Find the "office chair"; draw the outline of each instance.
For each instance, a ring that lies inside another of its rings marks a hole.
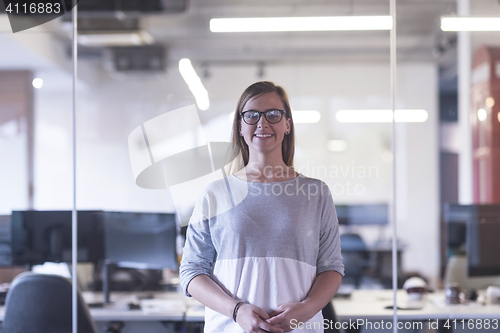
[[[329,327],[324,330],[324,333],[343,333],[336,327],[334,323],[338,322],[337,316],[336,316],[332,302],[329,302],[322,310],[323,319],[328,320],[329,325],[327,326]]]
[[[0,333],[34,332],[41,333],[67,333],[72,331],[72,289],[70,281],[60,276],[41,274],[27,272],[19,275],[13,280],[7,295],[5,306],[6,307],[4,320]],[[78,333],[97,333],[96,329],[87,307],[79,293],[78,294]]]
[[[352,279],[356,288],[358,288],[361,284],[361,280],[367,269],[371,266],[370,261],[370,255],[366,244],[359,234],[352,233],[340,234],[341,248],[341,252],[345,269],[345,279]]]

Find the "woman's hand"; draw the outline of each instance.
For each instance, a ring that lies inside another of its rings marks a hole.
[[[242,304],[238,310],[236,317],[236,321],[243,330],[248,333],[259,333],[266,332],[279,333],[283,333],[284,330],[265,321],[271,317],[264,311],[264,310],[256,306],[249,304]]]
[[[271,318],[265,321],[274,326],[281,328],[284,332],[288,332],[294,330],[290,327],[292,318],[294,323],[305,322],[313,317],[315,314],[311,315],[308,306],[301,302],[294,302],[292,303],[287,303],[279,305],[270,315]]]

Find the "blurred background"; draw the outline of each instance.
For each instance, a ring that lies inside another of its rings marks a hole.
[[[128,151],[128,135],[145,122],[175,109],[196,104],[206,141],[229,141],[231,130],[230,116],[242,91],[254,81],[269,80],[286,88],[295,114],[296,142],[295,168],[305,175],[324,180],[330,187],[338,210],[347,275],[343,283],[358,288],[391,288],[391,222],[388,216],[392,190],[392,154],[391,123],[374,121],[366,116],[352,116],[352,110],[367,110],[371,113],[391,109],[389,30],[369,31],[319,31],[215,33],[209,29],[212,18],[306,16],[389,16],[389,0],[280,0],[272,1],[182,0],[114,1],[81,0],[78,9],[77,174],[77,208],[83,210],[161,213],[176,213],[170,190],[140,188],[136,185]],[[470,32],[470,44],[458,48],[458,32],[441,30],[441,16],[457,16],[457,0],[398,0],[397,5],[397,110],[417,110],[421,116],[397,122],[396,154],[398,253],[400,286],[409,276],[421,276],[434,288],[444,288],[448,257],[464,252],[464,231],[458,230],[457,240],[450,245],[445,213],[447,204],[495,203],[500,201],[500,195],[475,193],[473,184],[495,184],[492,168],[474,168],[473,163],[473,128],[478,128],[477,113],[465,99],[466,112],[459,113],[459,74],[473,71],[473,54],[483,46],[500,47],[500,32]],[[13,34],[4,10],[0,18],[0,214],[7,216],[4,228],[8,234],[8,216],[15,210],[70,210],[72,206],[72,156],[71,119],[72,97],[71,18],[69,14],[28,30]],[[180,73],[179,61],[188,58],[207,93],[209,103],[200,104]],[[471,0],[469,16],[500,16],[500,2],[491,0]],[[485,110],[490,133],[498,136],[499,119],[493,111],[494,100]],[[165,124],[164,132],[183,138],[177,125]],[[482,80],[472,73],[472,80],[461,92],[463,96],[472,94],[471,85]],[[470,64],[460,67],[459,57],[464,57]]]

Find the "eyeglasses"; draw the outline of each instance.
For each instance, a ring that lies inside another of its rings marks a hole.
[[[284,110],[274,109],[268,110],[263,112],[252,110],[245,111],[240,114],[244,122],[249,125],[254,125],[258,123],[262,115],[262,113],[269,124],[275,124],[280,122],[285,112]]]

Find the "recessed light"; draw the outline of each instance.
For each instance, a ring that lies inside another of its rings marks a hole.
[[[486,110],[481,108],[477,112],[477,116],[480,122],[481,121],[485,121],[487,117],[487,113]]]
[[[35,78],[34,80],[33,78],[32,84],[34,88],[40,89],[43,85],[44,82],[43,81],[41,78]]]
[[[494,106],[495,105],[495,101],[494,98],[490,97],[487,97],[485,101],[487,107],[491,107],[490,108]]]

